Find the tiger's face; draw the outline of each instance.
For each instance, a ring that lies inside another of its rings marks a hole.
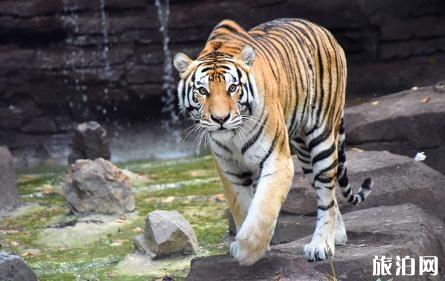
[[[242,50],[239,58],[235,58],[216,51],[195,61],[193,61],[184,54],[179,52],[175,57],[174,64],[181,77],[178,87],[179,106],[186,116],[197,123],[203,128],[208,131],[228,131],[235,130],[241,126],[244,120],[248,118],[252,113],[252,108],[254,100],[254,96],[252,82],[252,78],[249,72],[254,58],[254,50],[250,47],[246,47]]]

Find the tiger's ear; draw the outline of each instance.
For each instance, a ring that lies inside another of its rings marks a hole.
[[[252,66],[256,56],[254,49],[249,45],[245,45],[241,51],[240,56],[241,61],[249,67],[251,67]]]
[[[186,71],[190,65],[193,61],[193,60],[189,58],[186,54],[180,52],[176,54],[174,58],[174,62],[173,62],[175,67],[180,74],[181,75],[186,72]]]

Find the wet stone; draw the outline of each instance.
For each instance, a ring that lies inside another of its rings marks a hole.
[[[0,281],[38,281],[37,277],[30,267],[17,255],[10,255],[4,252],[0,252]]]
[[[16,175],[13,166],[13,161],[12,156],[8,148],[0,146],[0,214],[10,211],[14,209],[20,205],[20,201],[19,197],[18,190],[16,183]]]
[[[88,122],[82,123],[77,126],[73,137],[71,146],[72,150],[68,158],[69,165],[73,163],[79,159],[89,159],[94,160],[98,158],[103,158],[107,160],[111,159],[111,154],[107,137],[107,132],[98,122],[94,121],[90,121]]]

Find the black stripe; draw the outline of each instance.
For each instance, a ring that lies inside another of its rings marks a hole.
[[[303,167],[302,166],[302,170],[304,174],[307,174],[312,173],[312,169],[307,169]]]
[[[313,178],[315,179],[319,179],[322,174],[325,173],[330,170],[334,168],[338,165],[338,161],[336,160],[332,162],[331,165],[319,171],[319,173]]]
[[[348,190],[342,192],[342,195],[346,198],[347,198],[351,195],[352,191],[350,187],[347,189]]]
[[[336,146],[336,145],[337,144],[333,143],[330,148],[319,153],[312,159],[312,164],[314,165],[315,163],[325,159],[329,157],[334,153]]]
[[[243,172],[240,174],[234,173],[229,171],[225,171],[225,173],[229,175],[234,176],[240,179],[243,179],[247,177],[252,177],[252,173],[250,172]]]
[[[257,132],[256,132],[254,136],[249,139],[243,146],[241,150],[241,153],[244,154],[258,139],[263,130],[266,121],[268,117],[268,113],[264,121],[260,124],[259,122],[255,124],[254,131],[258,126],[259,128]],[[261,115],[262,116],[264,112],[264,108],[263,111]]]
[[[229,153],[232,154],[232,152],[228,147],[216,140],[212,138],[212,141],[220,147],[220,148]]]
[[[260,167],[260,172],[261,170],[262,172],[263,166],[265,162],[271,154],[273,151],[275,147],[280,134],[279,134],[278,130],[278,126],[277,125],[277,129],[273,140],[271,145],[268,150],[266,154],[261,161],[259,165]],[[261,175],[261,172],[259,174]]]
[[[334,205],[334,200],[333,200],[326,206],[318,206],[317,208],[322,210],[325,211],[333,207]]]
[[[342,174],[344,175],[339,178],[338,179],[338,183],[340,186],[341,187],[345,187],[347,186],[349,182],[347,174],[347,171],[345,167],[345,172]]]
[[[324,132],[315,138],[311,140],[308,146],[308,148],[311,152],[313,148],[317,146],[328,138],[329,136],[330,131],[329,130],[325,130]]]

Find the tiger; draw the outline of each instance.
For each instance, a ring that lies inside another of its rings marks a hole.
[[[331,33],[324,28],[309,21],[301,19],[282,18],[261,24],[247,31],[234,21],[224,20],[214,27],[203,49],[194,61],[181,51],[174,56],[173,63],[179,74],[178,93],[179,106],[184,115],[195,123],[195,128],[205,134],[223,187],[226,200],[236,226],[237,234],[229,249],[231,255],[242,265],[252,265],[264,256],[268,250],[282,205],[289,191],[294,173],[292,155],[296,154],[304,174],[310,179],[317,196],[317,223],[310,243],[304,246],[303,255],[309,261],[327,260],[334,255],[336,245],[344,245],[347,241],[346,229],[340,212],[335,194],[335,186],[337,181],[346,200],[354,205],[364,201],[371,191],[373,183],[371,178],[366,178],[357,192],[353,192],[348,180],[345,150],[344,110],[347,74],[346,58],[344,52]]]

